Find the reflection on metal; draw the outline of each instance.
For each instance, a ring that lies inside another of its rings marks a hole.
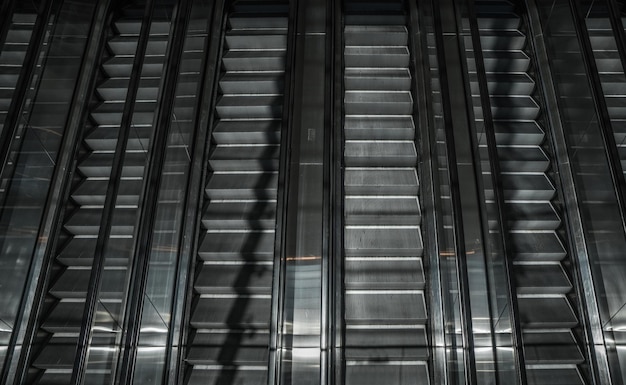
[[[109,2],[45,0],[28,2],[6,0],[0,7],[0,122],[9,125],[1,131],[2,162],[0,234],[0,362],[5,363],[0,383],[19,384],[117,383],[249,385],[330,384],[602,384],[619,383],[626,375],[624,225],[623,131],[626,48],[619,0],[554,0],[549,2],[490,0],[469,3],[464,0],[418,1],[371,1],[145,0]]]

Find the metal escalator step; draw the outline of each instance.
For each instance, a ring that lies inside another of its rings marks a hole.
[[[525,73],[491,73],[487,75],[487,83],[490,95],[494,96],[503,95],[523,95],[528,96],[532,94],[535,88],[535,82]],[[477,75],[476,73],[470,73],[470,84],[473,97],[474,96],[480,96]]]
[[[53,385],[66,384],[71,383],[71,378],[72,374],[70,369],[67,369],[66,372],[57,370],[46,370],[41,376],[38,380],[37,384],[42,385]],[[106,383],[110,379],[106,378],[98,379],[94,381],[104,381],[101,383]]]
[[[97,107],[90,115],[98,125],[102,125],[119,126],[121,122],[124,107],[124,103],[118,102],[114,102],[112,103],[104,103]],[[156,110],[156,101],[146,102],[136,103],[135,106],[132,120],[134,125],[149,125],[153,123],[155,108]]]
[[[345,25],[371,25],[375,26],[386,25],[405,25],[407,17],[405,11],[387,10],[384,11],[376,11],[362,12],[358,14],[347,14],[343,15]]]
[[[280,147],[278,145],[252,146],[227,146],[219,145],[214,148],[209,160],[209,162],[213,171],[278,171]]]
[[[102,212],[102,208],[80,208],[67,219],[64,225],[65,229],[75,235],[93,235],[98,234],[99,230]],[[117,208],[114,217],[111,227],[111,235],[132,235],[136,220],[137,212],[137,208]]]
[[[188,385],[223,385],[227,384],[250,385],[263,385],[267,383],[267,367],[238,368],[225,365],[219,368],[198,366],[191,369],[191,373],[187,382]]]
[[[208,229],[272,229],[275,227],[276,213],[276,201],[212,201],[207,206],[203,213],[202,224]]]
[[[97,126],[85,137],[84,141],[93,151],[105,151],[114,152],[120,133],[119,127],[109,126]],[[143,150],[148,149],[151,135],[153,130],[151,126],[133,126],[130,130],[131,133],[127,142],[127,151]]]
[[[284,87],[284,73],[280,72],[276,73],[259,72],[243,73],[236,73],[230,72],[223,75],[219,82],[221,91],[225,94],[282,94]]]
[[[405,330],[406,337],[404,342],[396,346],[386,346],[384,343],[378,346],[360,346],[354,347],[350,346],[345,348],[345,358],[347,365],[354,364],[361,362],[368,362],[372,363],[379,362],[387,362],[392,361],[398,364],[415,365],[417,361],[426,361],[429,356],[427,347],[411,345],[407,345],[409,341],[415,341],[415,338],[411,338]],[[425,332],[424,328],[410,330],[419,336],[420,332]]]
[[[564,296],[556,296],[550,297],[546,296],[534,297],[530,297],[518,296],[519,314],[520,321],[524,331],[531,329],[543,329],[547,328],[554,329],[573,328],[578,325],[578,321],[566,297]]]
[[[240,0],[233,4],[232,8],[235,15],[248,14],[254,17],[264,18],[268,16],[272,17],[276,14],[286,15],[289,11],[289,4],[283,1],[271,0],[261,2],[256,0]]]
[[[419,228],[415,226],[395,227],[350,226],[345,228],[344,233],[344,251],[346,257],[377,256],[421,256],[423,252],[423,247],[422,240]]]
[[[363,362],[346,363],[345,385],[350,385],[373,384],[420,385],[425,385],[430,383],[428,372],[428,362],[424,360],[423,362],[416,362],[412,361],[406,365],[401,362],[393,361],[387,363],[383,362],[371,362],[367,361]]]
[[[347,196],[344,202],[344,224],[349,225],[419,225],[421,221],[420,210],[417,197],[383,196],[367,196],[351,197]]]
[[[572,289],[572,285],[563,268],[559,262],[552,264],[516,264],[513,270],[515,277],[518,294],[568,294]]]
[[[248,293],[263,294],[271,295],[272,283],[273,265],[270,263],[212,263],[203,265],[197,278],[194,283],[194,287],[197,292],[201,294],[244,294]]]
[[[617,49],[614,36],[612,30],[607,30],[603,31],[601,30],[597,30],[589,34],[589,39],[594,51],[604,51],[613,52],[617,55]]]
[[[503,173],[501,176],[503,194],[504,199],[510,201],[517,200],[548,201],[554,198],[556,191],[555,187],[546,175],[542,173],[529,174],[513,173]],[[494,200],[493,190],[485,190],[485,198],[489,200]],[[483,177],[486,181],[491,178],[491,174],[484,173]]]
[[[407,68],[409,64],[409,53],[407,47],[379,47],[357,46],[346,46],[344,52],[344,61],[346,67],[364,67],[369,68],[373,67],[392,68]]]
[[[526,42],[526,36],[517,30],[501,30],[497,31],[481,31],[480,38],[482,49],[486,51],[508,51],[522,50]],[[472,47],[471,37],[465,35],[464,39],[466,47]]]
[[[282,126],[282,120],[278,119],[267,119],[263,120],[220,120],[214,128],[212,135],[218,145],[221,144],[279,144]]]
[[[128,35],[139,36],[140,30],[142,25],[141,20],[119,19],[113,22],[116,30],[123,35]],[[170,22],[167,21],[153,20],[150,25],[150,35],[168,35],[170,31]]]
[[[70,299],[68,298],[83,299],[86,297],[91,271],[90,269],[82,268],[79,269],[71,268],[64,271],[58,279],[50,289],[49,293],[59,298]],[[107,269],[105,274],[108,284],[103,286],[100,292],[100,296],[109,300],[117,300],[121,301],[123,298],[123,294],[120,290],[110,291],[112,287],[120,288],[123,287],[127,272],[127,270],[115,269]]]
[[[286,49],[287,43],[287,36],[286,31],[280,30],[276,31],[268,30],[232,30],[226,34],[225,39],[228,50],[282,50]]]
[[[390,325],[412,325],[425,324],[428,320],[426,313],[426,305],[423,291],[415,290],[346,290],[345,295],[345,321],[347,326],[356,325],[361,325],[372,326],[373,328]]]
[[[282,117],[282,112],[283,96],[280,94],[266,96],[252,95],[245,96],[239,95],[223,95],[217,104],[216,111],[221,119],[249,119],[253,118],[270,119],[278,119]]]
[[[19,68],[24,61],[26,54],[26,47],[18,45],[17,46],[5,45],[0,53],[0,65],[3,67],[14,67]]]
[[[605,97],[624,97],[626,94],[626,75],[623,73],[601,73],[600,75],[603,93],[604,93]]]
[[[98,85],[97,92],[100,96],[102,98],[108,101],[118,101],[122,102],[125,100],[128,89],[130,78],[109,78]],[[141,79],[135,100],[152,101],[156,101],[161,80],[159,79]]]
[[[511,232],[511,245],[516,261],[562,261],[566,256],[566,251],[561,241],[554,231],[542,232],[518,232]]]
[[[274,256],[274,249],[275,235],[273,231],[259,232],[210,232],[205,235],[199,247],[198,255],[205,261],[216,260],[242,260],[255,261],[272,260]]]
[[[382,258],[365,257],[361,258],[349,258],[345,260],[345,285],[346,289],[373,289],[377,290],[394,289],[424,289],[425,283],[424,271],[421,258],[412,258],[408,257],[396,258]]]
[[[391,116],[374,116],[370,115],[360,116],[345,116],[344,125],[344,134],[346,140],[406,140],[413,140],[415,136],[415,126],[411,115]]]
[[[254,347],[266,345],[269,338],[269,329],[197,329],[195,333],[190,338],[193,346],[204,346],[223,347],[226,351],[232,347],[238,345],[245,347]]]
[[[285,67],[285,51],[229,51],[223,55],[222,60],[223,68],[227,71],[284,71]]]
[[[243,366],[266,366],[269,358],[269,352],[266,346],[243,346],[239,345],[223,346],[202,346],[194,345],[189,348],[189,352],[186,361],[192,365],[219,365],[224,361],[224,357],[228,357],[229,365],[238,367]]]
[[[262,29],[282,29],[286,30],[288,26],[288,17],[284,16],[279,13],[265,15],[261,17],[247,13],[232,13],[228,18],[228,24],[233,30]]]
[[[44,347],[35,359],[33,365],[38,368],[45,369],[72,369],[76,350],[76,344],[47,344]]]
[[[418,180],[416,172],[414,168],[349,168],[345,168],[344,177],[344,188],[346,195],[368,195],[389,194],[410,195],[417,196],[418,192]]]
[[[406,91],[345,91],[344,106],[346,115],[411,115],[413,108],[413,101],[410,92]]]
[[[539,116],[540,108],[531,96],[492,96],[490,99],[490,103],[493,119],[500,120],[517,120],[530,121],[534,120]],[[479,97],[474,96],[474,110],[476,116],[482,116]]]
[[[543,367],[532,367],[527,369],[527,376],[529,385],[584,385],[585,383],[578,369],[575,365],[563,365],[560,367],[549,367],[551,366]]]
[[[619,97],[606,97],[605,99],[610,117],[613,119],[622,120],[626,119],[626,98],[621,96]]]
[[[371,12],[382,13],[394,11],[397,12],[404,12],[405,10],[402,2],[393,1],[371,0],[349,0],[344,2],[345,11],[348,16],[354,14],[358,15],[364,13]]]
[[[96,243],[95,235],[93,238],[71,238],[66,245],[64,245],[61,251],[57,256],[57,261],[69,266],[92,266]],[[107,257],[107,266],[114,266],[123,267],[128,265],[128,250],[131,250],[133,238],[113,238],[109,245],[109,253]]]
[[[276,199],[277,194],[278,176],[278,172],[240,173],[233,172],[231,173],[214,173],[209,180],[205,188],[206,196],[211,199],[257,199],[261,200]]]
[[[580,364],[584,362],[584,358],[571,331],[560,331],[550,330],[545,332],[537,331],[527,331],[523,333],[525,363],[528,365],[552,365],[575,364]]]
[[[78,165],[78,169],[86,176],[93,177],[108,177],[110,176],[114,153],[91,153]],[[142,177],[143,175],[147,153],[143,152],[129,152],[125,154],[124,160],[124,165],[122,169],[122,177]]]
[[[136,54],[137,46],[137,37],[132,37],[118,36],[108,41],[107,45],[114,56],[131,56]],[[166,36],[151,36],[147,44],[146,51],[146,56],[160,56],[164,57],[166,50],[168,41],[168,37]]]
[[[538,146],[498,146],[498,154],[500,162],[500,167],[501,171],[510,173],[517,172],[545,172],[548,168],[550,164],[549,159],[543,150]],[[487,159],[487,147],[482,147],[479,149],[482,159]],[[483,170],[490,170],[489,165],[487,161],[483,160],[481,165]]]
[[[344,72],[344,84],[346,90],[382,90],[409,91],[411,87],[411,76],[409,70],[405,68],[346,68]]]
[[[497,31],[508,30],[519,30],[521,22],[521,18],[512,12],[499,12],[492,14],[490,18],[480,14],[477,19],[478,25],[480,31],[487,30]],[[467,30],[469,29],[469,23],[467,18],[463,18],[463,28]]]
[[[416,165],[417,159],[417,153],[413,141],[403,141],[373,140],[371,141],[346,141],[344,153],[345,165],[348,167],[411,167]]]
[[[413,352],[411,352],[413,358],[419,357],[423,359],[428,356],[428,337],[425,325],[415,325],[414,327],[406,328],[371,328],[348,326],[345,330],[346,359],[360,359],[370,357],[374,357],[381,352],[386,353],[384,347],[399,347],[403,349],[412,348]]]
[[[212,296],[202,295],[200,296],[191,316],[190,325],[195,328],[204,328],[245,329],[250,329],[267,328],[270,318],[271,300],[269,295],[216,295]]]
[[[110,77],[131,77],[132,69],[134,62],[134,56],[113,56],[101,65],[105,73]],[[142,76],[147,77],[157,77],[161,76],[163,68],[164,57],[160,56],[147,56],[144,60],[142,71]]]
[[[561,221],[556,211],[550,202],[522,202],[517,201],[513,202],[505,202],[505,209],[508,226],[511,230],[555,230],[560,226]],[[488,203],[487,210],[495,210],[495,205]]]
[[[495,51],[483,50],[483,59],[485,67],[485,71],[488,73],[505,72],[513,73],[514,72],[526,72],[529,70],[531,61],[528,55],[526,55],[522,50],[510,51]],[[467,64],[469,72],[476,72],[474,53],[468,50],[466,53],[467,58],[473,60],[468,60]]]
[[[32,33],[33,25],[23,25],[13,23],[8,30],[6,34],[4,43],[4,47],[22,45],[28,46]]]
[[[87,179],[82,182],[71,194],[73,200],[80,205],[104,205],[106,193],[109,184],[109,180],[93,179]],[[137,205],[139,201],[139,196],[141,192],[142,180],[132,180],[122,179],[120,185],[116,203],[119,205]]]
[[[408,39],[408,32],[405,26],[400,25],[379,25],[375,26],[371,25],[345,25],[344,30],[344,41],[346,46],[406,46]]]
[[[542,144],[545,138],[545,134],[543,130],[536,121],[518,121],[496,120],[494,123],[494,128],[496,136],[496,141],[499,146],[516,145],[538,145]],[[480,139],[481,144],[486,144],[486,140],[483,135]]]
[[[54,308],[46,318],[42,325],[42,329],[51,333],[79,333],[82,320],[84,305],[84,301],[67,301],[61,300]],[[121,308],[121,302],[100,302],[101,306],[105,307],[108,311],[96,311],[95,318],[95,323],[109,323],[114,322],[113,315],[119,315]]]

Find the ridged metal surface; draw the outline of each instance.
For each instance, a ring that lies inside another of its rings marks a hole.
[[[70,382],[96,245],[103,210],[117,141],[120,134],[120,125],[141,25],[142,5],[127,5],[112,22],[111,33],[106,45],[110,55],[104,58],[101,67],[102,77],[97,84],[84,134],[74,182],[67,205],[46,304],[46,308],[39,329],[40,341],[29,372],[33,382],[43,384],[66,384]],[[97,305],[86,376],[89,381],[111,381],[111,366],[118,351],[116,340],[124,323],[122,315],[135,226],[146,156],[148,150],[161,73],[169,34],[169,20],[156,17],[151,26],[146,61],[141,76],[131,131],[124,163],[118,198],[116,203],[100,294]]]
[[[428,384],[428,345],[424,266],[422,258],[421,213],[418,196],[419,182],[416,168],[415,125],[412,118],[413,108],[406,14],[403,2],[368,2],[346,1],[344,5],[345,10],[344,43],[344,112],[344,272],[345,384]]]
[[[536,88],[532,70],[532,60],[528,52],[523,24],[514,4],[506,0],[478,1],[476,6],[482,49],[485,56],[485,65],[501,173],[506,223],[513,261],[513,274],[517,290],[518,318],[522,328],[522,339],[526,374],[529,384],[585,384],[578,365],[585,363],[577,332],[580,323],[574,311],[576,304],[569,269],[569,255],[560,234],[562,223],[560,210],[554,203],[557,197],[555,186],[550,177],[552,157],[550,147],[545,144],[546,138],[541,108],[535,96]],[[472,59],[468,63],[476,116],[482,118],[477,79]],[[483,175],[487,186],[491,185],[489,180],[486,141],[480,137]],[[496,217],[493,190],[486,190],[488,217]],[[489,225],[495,232],[498,224],[493,223]],[[476,124],[480,126],[484,123],[479,119]],[[466,41],[468,48],[472,41]],[[469,51],[468,58],[474,57]]]
[[[187,384],[263,384],[267,381],[270,337],[269,332],[276,218],[277,186],[278,180],[288,20],[288,7],[285,3],[266,4],[250,1],[236,1],[228,14],[221,66],[223,72],[219,80],[219,94],[215,109],[216,119],[213,127],[204,205],[194,288],[194,301],[190,319],[191,333],[186,361],[189,365],[186,377]]]

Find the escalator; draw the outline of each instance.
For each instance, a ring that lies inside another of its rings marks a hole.
[[[422,238],[421,234],[417,158],[413,112],[412,84],[406,10],[403,1],[345,1],[344,6],[344,153],[344,234],[344,359],[346,384],[382,383],[405,384],[429,384],[427,320]]]
[[[24,10],[16,10],[12,17],[4,44],[0,52],[0,134],[3,130],[4,124],[18,80],[24,61],[27,51],[34,26],[37,16],[35,10],[30,10],[27,5]]]
[[[584,358],[580,341],[580,324],[575,310],[577,306],[571,278],[570,256],[562,239],[564,235],[562,219],[552,165],[554,158],[547,140],[543,111],[535,82],[534,70],[523,23],[513,3],[505,0],[485,0],[475,3],[497,145],[503,192],[507,234],[510,243],[519,312],[526,374],[529,384],[584,384]],[[483,125],[477,74],[472,51],[467,51],[475,116],[479,127]],[[482,168],[486,187],[491,183],[487,153],[486,140],[480,136]],[[494,218],[496,208],[492,189],[487,187],[487,209]],[[466,47],[471,47],[471,38],[466,36]],[[493,224],[492,231],[497,231]]]
[[[624,91],[626,84],[626,77],[609,18],[606,5],[600,3],[590,7],[587,14],[586,23],[592,48],[606,103],[623,172],[626,172],[626,113]],[[622,24],[626,19],[622,11]]]
[[[46,384],[68,384],[72,374],[90,277],[102,217],[108,208],[104,206],[110,179],[117,141],[121,136],[123,110],[133,75],[132,71],[144,12],[143,2],[127,3],[114,15],[100,69],[100,77],[93,95],[78,155],[76,170],[66,208],[47,294],[35,343],[36,348],[29,372],[29,383]],[[93,331],[86,366],[86,382],[91,383],[110,383],[116,357],[119,352],[118,344],[124,322],[123,311],[127,289],[127,275],[132,264],[136,220],[145,164],[152,134],[152,127],[168,38],[170,21],[166,17],[167,12],[155,13],[150,29],[145,60],[142,71],[134,76],[141,76],[124,159],[119,190],[115,206],[102,277],[101,289],[96,303]]]
[[[285,128],[283,124],[283,110],[288,24],[288,6],[286,2],[242,1],[234,1],[227,15],[219,82],[219,93],[215,108],[216,117],[212,128],[204,206],[202,214],[190,323],[189,348],[186,360],[188,364],[185,381],[189,384],[262,384],[267,382],[272,281],[274,266],[274,250],[281,133]]]

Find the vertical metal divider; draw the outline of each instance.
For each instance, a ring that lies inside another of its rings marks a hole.
[[[582,13],[580,6],[579,0],[569,0],[570,7],[574,21],[574,27],[579,42],[584,63],[596,112],[598,116],[600,130],[605,148],[608,158],[609,168],[614,187],[619,208],[623,231],[626,231],[626,180],[623,173],[617,146],[612,130],[612,125],[606,101],[604,98],[600,77],[594,57],[589,35],[586,28],[585,17]]]
[[[135,99],[138,91],[145,54],[148,42],[155,0],[147,0],[144,13],[130,80],[120,125],[120,135],[117,141],[109,182],[106,193],[102,217],[100,221],[99,232],[96,244],[83,315],[71,380],[71,385],[81,385],[84,380],[89,348],[95,316],[105,258],[107,244],[109,239],[122,172],[126,151],[127,143],[130,133],[135,104]]]
[[[464,362],[467,385],[474,385],[478,383],[477,378],[473,336],[472,317],[470,303],[470,295],[467,264],[465,260],[466,250],[464,235],[463,221],[460,215],[462,207],[460,198],[459,183],[459,176],[455,166],[457,163],[453,131],[451,118],[452,114],[450,99],[448,72],[444,40],[443,21],[442,10],[453,14],[454,10],[450,2],[437,5],[435,0],[431,0],[434,11],[435,36],[436,40],[438,61],[440,66],[440,77],[445,131],[448,162],[451,166],[448,171],[451,183],[451,198],[453,210],[453,219],[455,231],[455,241],[457,249],[457,256],[456,260],[458,277],[460,289],[461,314],[463,326]],[[451,21],[449,13],[445,21],[448,25],[455,22],[453,15]]]
[[[550,136],[555,152],[560,178],[560,189],[563,197],[568,226],[567,230],[570,235],[571,243],[570,249],[574,256],[573,260],[577,268],[578,281],[582,283],[581,300],[585,305],[584,317],[585,325],[584,329],[586,336],[590,341],[587,345],[587,353],[590,358],[590,363],[596,385],[607,385],[612,384],[606,348],[600,316],[598,300],[594,290],[595,286],[580,207],[580,202],[575,185],[574,171],[569,157],[567,141],[561,115],[558,104],[558,96],[555,86],[538,8],[535,0],[524,0],[530,33],[530,39],[537,61],[537,73],[541,92],[546,106],[548,122],[551,128]]]
[[[74,165],[79,143],[87,116],[86,110],[96,82],[97,65],[103,51],[105,35],[111,15],[110,0],[100,0],[93,18],[92,28],[89,33],[89,42],[84,56],[78,83],[72,99],[72,108],[70,112],[67,127],[59,153],[59,158],[52,179],[52,185],[45,204],[46,209],[38,233],[37,239],[47,239],[51,242],[38,242],[35,248],[26,280],[27,284],[16,324],[19,325],[12,337],[3,372],[0,376],[0,384],[20,384],[24,382],[32,349],[32,343],[37,332],[36,328],[45,296],[44,292],[49,280],[49,271],[61,224],[63,203],[68,199],[72,177],[75,169]]]
[[[214,106],[216,102],[218,80],[220,75],[220,62],[226,17],[226,0],[215,0],[213,4],[212,14],[208,18],[208,24],[209,34],[206,46],[206,52],[203,62],[202,86],[198,100],[192,152],[191,171],[187,186],[184,223],[181,232],[182,241],[177,266],[177,281],[174,291],[174,298],[171,325],[171,330],[169,334],[166,361],[170,363],[166,375],[168,385],[184,384],[185,368],[185,356],[189,331],[189,322],[191,315],[193,295],[194,276],[199,239],[197,235],[201,217],[200,213],[203,202],[203,191],[207,176],[205,171],[208,161],[210,146],[210,136],[213,129],[214,113]]]
[[[517,289],[512,264],[513,254],[511,248],[511,242],[507,224],[507,217],[503,194],[504,190],[502,182],[494,123],[483,53],[480,37],[475,3],[471,0],[465,0],[467,5],[472,44],[475,59],[481,103],[484,121],[484,128],[486,136],[492,185],[497,210],[498,224],[502,246],[504,253],[503,258],[507,285],[507,299],[512,330],[512,339],[517,378],[518,383],[523,384],[527,383],[524,355],[524,350],[517,298]],[[497,342],[494,335],[493,339],[497,350]]]
[[[344,194],[343,179],[343,94],[344,90],[343,81],[344,53],[343,42],[343,24],[342,1],[335,1],[328,10],[330,14],[330,43],[333,49],[329,52],[331,68],[330,73],[331,84],[330,97],[331,105],[329,109],[331,114],[331,124],[330,156],[326,159],[330,161],[331,205],[331,240],[328,254],[332,261],[331,268],[330,295],[332,299],[330,320],[331,342],[331,352],[329,363],[331,367],[330,380],[329,385],[344,384],[345,363],[343,346],[344,342],[344,331],[343,322],[344,306],[343,295],[344,291],[343,282],[343,198]]]
[[[124,315],[124,326],[120,354],[121,358],[118,362],[115,378],[117,384],[131,384],[133,380],[141,325],[143,313],[143,299],[145,295],[148,276],[154,225],[156,218],[162,175],[171,124],[171,116],[174,103],[180,65],[183,52],[186,28],[191,8],[191,0],[181,0],[176,5],[173,14],[165,57],[164,69],[153,122],[153,131],[147,156],[147,165],[144,171],[142,191],[139,202],[139,216],[135,224],[136,234],[133,247],[134,252],[130,274],[130,290],[126,297]]]
[[[415,101],[413,115],[417,123],[415,145],[418,149],[418,166],[420,178],[420,191],[422,206],[424,248],[426,256],[425,260],[428,271],[427,280],[427,286],[430,290],[430,305],[428,309],[431,320],[429,324],[430,331],[429,348],[431,354],[430,367],[432,375],[431,383],[445,385],[449,383],[446,354],[445,327],[443,291],[441,276],[440,251],[437,232],[439,219],[437,212],[437,198],[440,194],[439,185],[437,181],[436,138],[431,94],[432,90],[430,80],[431,76],[424,17],[424,9],[428,4],[421,5],[421,9],[414,0],[409,0],[409,4],[411,57],[413,69],[413,87],[412,95]]]
[[[322,278],[321,340],[321,385],[328,385],[333,384],[334,376],[332,372],[334,351],[334,314],[335,264],[334,242],[337,236],[334,215],[334,209],[337,197],[334,193],[336,186],[334,182],[333,158],[336,144],[334,140],[334,121],[335,117],[334,104],[334,78],[336,74],[334,49],[335,49],[333,29],[334,29],[334,5],[327,2],[325,15],[325,65],[324,88],[324,116],[323,187],[323,215]]]
[[[14,146],[14,141],[22,142],[23,134],[20,139],[16,137],[20,127],[21,118],[24,111],[26,101],[29,94],[30,85],[33,80],[38,60],[43,49],[43,43],[46,37],[46,33],[50,18],[55,4],[55,0],[42,0],[41,8],[39,10],[25,56],[6,117],[3,128],[0,133],[0,179],[4,176],[10,158],[11,150]],[[6,198],[6,193],[0,196],[0,207],[4,207],[4,201]],[[7,185],[6,190],[10,188]]]
[[[286,243],[288,190],[290,177],[291,151],[290,145],[292,137],[293,113],[292,109],[295,85],[293,70],[295,59],[295,51],[297,31],[298,5],[298,0],[289,0],[288,32],[287,41],[287,51],[285,67],[285,88],[283,101],[279,167],[275,237],[274,250],[274,260],[272,282],[270,328],[270,346],[268,380],[268,385],[277,385],[280,381],[282,349],[282,324],[284,307],[285,275],[285,266],[284,262],[287,257],[285,247]]]

